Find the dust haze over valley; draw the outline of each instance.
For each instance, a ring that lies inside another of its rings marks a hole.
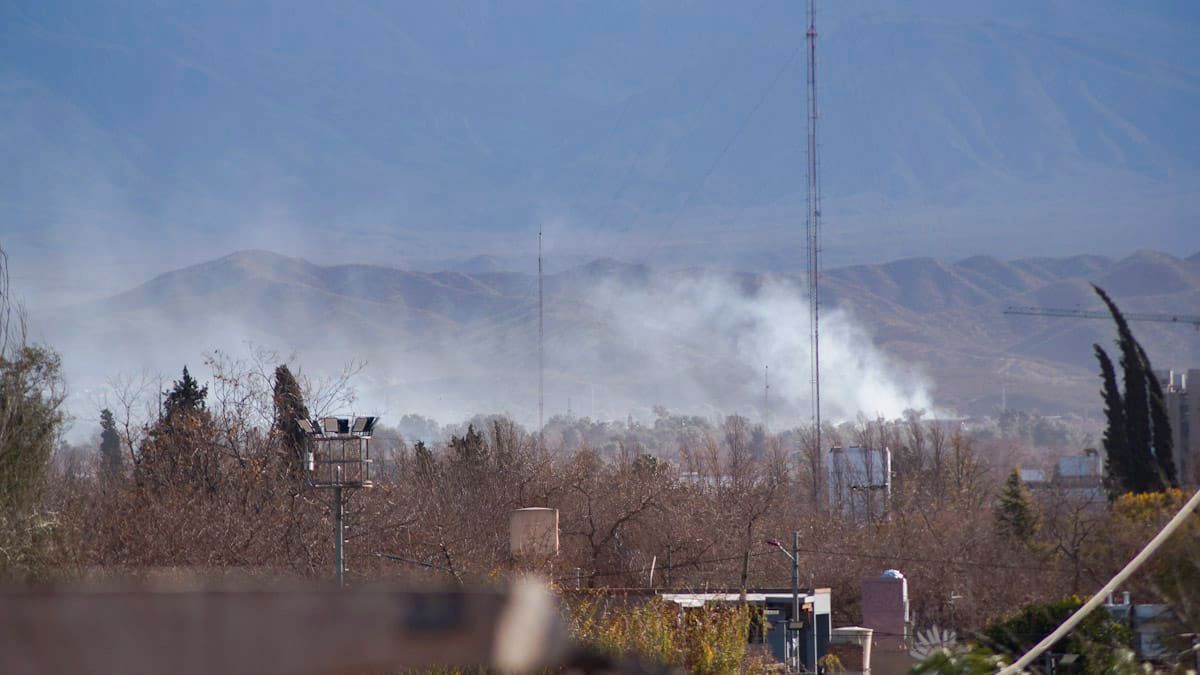
[[[454,423],[477,413],[509,413],[526,425],[536,426],[536,277],[513,273],[424,273],[364,265],[324,267],[262,251],[247,251],[168,274],[106,300],[70,308],[39,323],[55,327],[46,338],[69,354],[88,354],[88,361],[66,358],[67,373],[88,392],[103,392],[113,373],[172,372],[188,361],[199,374],[201,355],[217,351],[233,357],[249,357],[257,348],[294,356],[300,367],[316,375],[333,373],[349,358],[368,364],[357,382],[361,408],[396,418],[410,412]],[[737,413],[762,418],[763,366],[773,366],[773,418],[780,424],[798,423],[807,407],[807,308],[798,279],[772,275],[741,275],[699,270],[659,273],[643,266],[604,260],[546,277],[547,402],[550,415],[565,413],[570,398],[577,414],[608,419],[651,419],[654,405],[708,417]],[[826,319],[829,412],[850,419],[859,412],[896,417],[905,409],[930,409],[929,385],[918,371],[903,367],[873,345],[870,334],[845,311],[834,311]]]
[[[49,311],[34,311],[34,327],[62,352],[72,392],[71,406],[86,432],[91,409],[112,398],[111,379],[154,372],[173,378],[184,363],[207,378],[203,357],[216,351],[243,360],[264,349],[289,357],[311,376],[329,376],[354,359],[365,361],[355,406],[396,420],[406,414],[421,414],[448,425],[478,414],[507,413],[529,428],[536,426],[537,376],[536,275],[495,270],[423,272],[373,265],[325,266],[264,251],[245,251],[165,274],[110,298]],[[995,414],[1001,405],[1048,414],[1095,415],[1096,384],[1087,346],[1112,339],[1107,323],[1002,315],[1005,305],[1092,306],[1090,282],[1101,283],[1132,311],[1165,311],[1200,305],[1200,255],[1187,259],[1146,251],[1117,260],[1094,256],[1010,261],[979,256],[948,264],[925,258],[829,269],[825,277],[828,302],[823,334],[823,404],[830,420],[852,420],[859,414],[897,418],[907,409],[962,416]],[[546,418],[572,411],[576,417],[653,420],[653,407],[711,418],[737,413],[757,422],[763,419],[763,368],[770,366],[772,427],[785,428],[805,422],[809,409],[807,310],[801,277],[695,268],[670,271],[608,259],[546,275]],[[1183,327],[1142,324],[1135,329],[1164,365],[1200,363],[1196,337]],[[496,267],[477,259],[469,267]]]

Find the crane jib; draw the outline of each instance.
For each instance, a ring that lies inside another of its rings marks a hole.
[[[1111,319],[1111,314],[1106,311],[1089,310],[1027,307],[1008,307],[1003,312],[1009,315],[1022,315],[1073,318],[1096,319]],[[1125,319],[1131,321],[1174,323],[1190,324],[1200,331],[1200,316],[1188,315],[1148,313],[1124,313]]]

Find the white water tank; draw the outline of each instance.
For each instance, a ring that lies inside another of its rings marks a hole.
[[[557,555],[559,550],[558,509],[539,507],[515,509],[510,515],[510,552],[515,559],[526,561],[538,561],[547,560]]]
[[[853,626],[835,628],[831,631],[828,652],[837,656],[847,675],[869,675],[871,671],[871,648],[874,630],[868,628]]]

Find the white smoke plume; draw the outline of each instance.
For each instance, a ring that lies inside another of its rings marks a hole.
[[[809,310],[803,289],[785,279],[769,278],[756,289],[724,276],[685,274],[665,277],[648,284],[611,283],[602,285],[587,297],[612,328],[615,341],[600,353],[614,369],[624,359],[632,366],[627,375],[630,395],[641,389],[644,397],[659,396],[663,405],[700,405],[709,409],[760,416],[764,402],[764,368],[769,368],[770,386],[769,407],[773,426],[806,423],[811,408]],[[907,409],[931,409],[933,403],[927,378],[895,361],[874,344],[870,333],[847,309],[825,309],[821,321],[821,388],[823,417],[832,421],[852,419],[859,414],[897,418]],[[558,362],[572,360],[570,353],[556,352]]]

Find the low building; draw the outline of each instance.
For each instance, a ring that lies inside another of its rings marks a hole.
[[[1036,485],[1046,483],[1048,479],[1045,470],[1038,468],[1032,468],[1020,467],[1018,470],[1020,480],[1029,485]]]
[[[1172,430],[1173,453],[1177,471],[1181,485],[1189,486],[1200,484],[1200,413],[1200,369],[1190,369],[1185,372],[1169,370],[1154,372],[1163,390],[1168,416]]]
[[[826,465],[827,482],[830,508],[848,515],[865,519],[878,519],[886,515],[891,495],[891,451],[887,448],[876,449],[857,447],[832,447]]]
[[[1082,455],[1065,456],[1057,460],[1050,471],[1034,467],[1018,467],[1018,473],[1022,481],[1033,490],[1053,491],[1057,494],[1063,494],[1090,501],[1103,501],[1106,494],[1104,484],[1104,462],[1099,452],[1092,448],[1087,448]]]
[[[816,663],[828,653],[831,634],[831,589],[819,588],[811,591],[801,591],[799,598],[801,613],[798,622],[799,630],[789,631],[788,627],[796,620],[792,617],[793,597],[791,591],[774,590],[748,592],[744,595],[738,592],[686,593],[663,593],[660,597],[683,608],[701,607],[710,604],[738,604],[744,602],[760,609],[767,631],[753,632],[749,639],[767,644],[773,656],[782,663],[789,663],[797,652],[804,669],[815,672]]]
[[[1133,633],[1135,657],[1140,661],[1149,661],[1159,663],[1169,662],[1175,655],[1167,645],[1165,638],[1173,632],[1172,614],[1168,605],[1144,603],[1136,604],[1131,601],[1129,593],[1124,593],[1121,602],[1116,602],[1111,595],[1104,607],[1113,619],[1127,625]]]

